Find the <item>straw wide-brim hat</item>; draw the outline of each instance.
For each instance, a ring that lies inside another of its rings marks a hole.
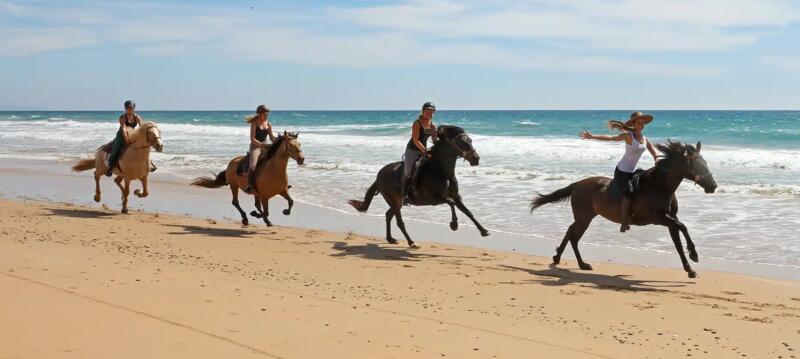
[[[264,104],[258,106],[256,110],[256,114],[251,115],[246,117],[246,122],[250,122],[257,118],[260,114],[264,113],[268,113],[271,111]]]
[[[641,112],[637,111],[637,112],[632,113],[629,120],[625,122],[625,126],[631,127],[635,121],[639,119],[643,119],[645,120],[645,124],[648,124],[653,121],[654,117],[653,116],[649,114],[645,114]]]

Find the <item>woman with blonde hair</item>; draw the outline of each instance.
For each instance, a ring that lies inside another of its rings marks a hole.
[[[633,181],[638,162],[646,148],[656,160],[657,153],[653,145],[644,137],[643,132],[646,125],[653,121],[653,116],[638,111],[631,114],[630,119],[625,122],[614,120],[608,121],[608,127],[613,130],[621,131],[620,135],[594,135],[588,131],[582,131],[579,136],[583,139],[589,139],[605,141],[622,141],[626,143],[624,155],[618,163],[615,170],[612,185],[616,185],[622,194],[621,215],[621,224],[620,231],[624,232],[630,229],[629,222],[630,205],[637,187]]]
[[[255,178],[255,169],[260,155],[271,145],[266,142],[267,136],[271,142],[275,140],[271,124],[268,119],[270,111],[264,104],[257,106],[256,114],[246,117],[246,122],[250,124],[250,135],[248,185],[244,190],[248,194],[252,192],[253,185]]]

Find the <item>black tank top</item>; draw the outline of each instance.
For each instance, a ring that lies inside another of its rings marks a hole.
[[[420,129],[418,135],[418,139],[427,149],[427,142],[430,137],[434,134],[435,130],[435,126],[431,122],[431,127],[427,129],[423,127],[420,121],[418,119],[414,122],[419,123]],[[411,138],[407,144],[406,149],[414,150],[419,152],[419,150]]]
[[[138,124],[136,120],[136,115],[134,115],[133,120],[132,122],[129,122],[127,114],[125,114],[121,116],[125,117],[124,118],[124,122],[126,127],[136,128],[137,124]]]
[[[264,129],[260,128],[257,124],[256,128],[255,139],[261,142],[266,142],[267,137],[268,133],[268,129]]]

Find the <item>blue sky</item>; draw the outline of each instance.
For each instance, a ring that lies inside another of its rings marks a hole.
[[[80,110],[119,109],[124,99],[135,98],[141,110],[248,110],[263,102],[275,109],[413,109],[430,99],[443,109],[800,109],[800,1],[770,0],[665,0],[396,1],[386,2],[254,1],[0,1],[0,110],[37,109]]]

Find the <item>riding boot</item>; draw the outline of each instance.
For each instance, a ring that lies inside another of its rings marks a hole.
[[[250,194],[252,194],[254,189],[255,177],[255,170],[251,169],[248,174],[248,184],[246,188],[244,189],[245,193]]]
[[[106,174],[109,178],[113,173],[113,169],[117,164],[119,155],[124,145],[124,136],[120,129],[117,133],[115,138],[113,142],[112,149],[109,155],[108,160],[108,164],[107,162],[108,168]]]
[[[410,178],[405,176],[406,175],[402,175],[401,178],[400,185],[400,189],[401,201],[402,205],[406,206],[410,205],[410,203],[408,193],[409,182]]]
[[[630,229],[629,220],[629,216],[631,201],[628,197],[624,196],[621,203],[621,223],[620,232],[625,232]]]

